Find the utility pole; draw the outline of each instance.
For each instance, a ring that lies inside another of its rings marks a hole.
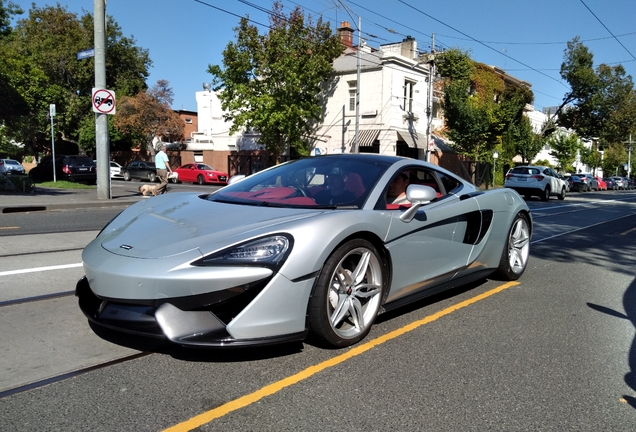
[[[54,117],[56,114],[56,108],[55,104],[50,104],[50,110],[49,115],[50,113],[51,127],[51,147],[52,151],[53,173],[53,181],[56,182],[56,161],[55,157],[54,136]]]
[[[98,199],[111,199],[110,168],[110,156],[108,126],[108,115],[103,113],[95,113],[96,139],[96,153],[98,166],[97,175],[97,193]],[[94,0],[94,37],[95,55],[94,59],[95,63],[95,89],[106,89],[106,70],[105,65],[106,43],[106,0]]]
[[[631,161],[632,141],[631,134],[630,132],[629,138],[628,157],[627,176],[629,178],[630,178],[631,170]]]
[[[426,152],[426,161],[430,162],[431,147],[430,143],[432,138],[432,116],[433,94],[434,88],[433,83],[435,71],[435,62],[434,64],[435,56],[435,33],[432,33],[432,40],[431,51],[428,56],[429,70],[429,76],[427,102],[427,121],[426,144],[427,145]]]
[[[357,59],[357,69],[356,92],[356,107],[355,130],[354,147],[352,153],[359,153],[359,129],[360,107],[360,96],[361,62],[361,49],[362,45],[361,30],[361,18],[362,17],[358,16],[358,34]]]

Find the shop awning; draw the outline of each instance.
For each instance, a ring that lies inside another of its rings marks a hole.
[[[404,130],[397,130],[398,140],[406,142],[409,147],[414,148],[426,149],[426,137],[423,135],[419,136],[418,134],[414,132],[412,133],[408,131]]]
[[[359,130],[359,146],[361,147],[372,146],[377,139],[380,131],[379,129],[368,129],[364,130]],[[351,140],[350,144],[352,145],[355,141],[355,133]]]

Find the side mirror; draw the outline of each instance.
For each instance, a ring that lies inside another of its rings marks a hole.
[[[422,205],[427,204],[437,198],[437,191],[429,186],[413,184],[408,186],[406,190],[406,197],[409,202],[411,202],[411,207],[400,216],[400,219],[405,222],[410,222]]]

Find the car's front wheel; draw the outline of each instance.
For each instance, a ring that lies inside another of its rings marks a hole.
[[[523,214],[519,212],[514,219],[508,234],[506,245],[502,253],[497,273],[503,278],[510,281],[519,279],[527,267],[530,245],[530,230],[527,217]]]
[[[123,176],[124,180],[127,181],[131,181],[131,177],[129,173],[130,172],[125,172]]]
[[[370,242],[360,239],[354,239],[340,246],[325,262],[309,302],[308,313],[308,324],[312,336],[335,347],[344,347],[352,345],[363,339],[368,333],[379,311],[386,287],[384,268],[382,261],[376,249]]]
[[[201,185],[205,184],[205,179],[203,175],[198,175],[197,178],[197,184]]]
[[[148,174],[148,180],[151,182],[155,182],[156,178],[156,174],[151,172],[151,173]]]

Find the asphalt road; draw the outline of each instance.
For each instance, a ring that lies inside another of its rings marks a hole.
[[[120,338],[105,332],[96,337],[78,310],[73,296],[0,307],[0,344],[3,348],[0,382],[30,382],[147,350],[153,354],[90,371],[67,379],[0,398],[1,430],[136,431],[176,430],[375,431],[396,430],[473,431],[629,431],[636,430],[636,265],[636,192],[572,194],[564,201],[529,201],[535,222],[530,265],[517,285],[488,279],[382,316],[364,341],[351,349],[327,350],[307,343],[246,350],[198,350],[144,345],[133,337]],[[78,267],[5,275],[12,270],[77,264],[82,246],[96,234],[95,230],[74,233],[2,237],[3,253],[0,257],[0,301],[70,290],[82,272]],[[104,208],[72,213],[73,217],[96,224],[110,215]],[[58,223],[44,215],[38,224]],[[37,356],[39,363],[29,364],[28,356]],[[14,245],[11,254],[4,247]]]

